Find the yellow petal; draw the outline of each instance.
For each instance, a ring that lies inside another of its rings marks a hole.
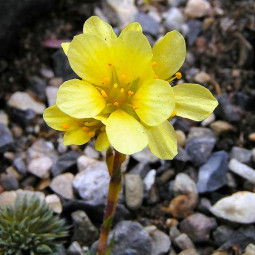
[[[132,154],[140,151],[146,146],[148,142],[148,138],[142,125],[136,120],[131,116],[125,112],[121,110],[117,110],[111,114],[107,121],[106,127],[106,131],[110,144],[118,151],[124,154]]]
[[[138,22],[134,22],[129,24],[120,32],[123,33],[129,31],[135,31],[142,32],[142,28],[140,24]]]
[[[139,77],[140,79],[143,77],[150,79],[154,77],[154,73],[151,65],[152,53],[151,47],[147,39],[141,32],[133,31],[128,31],[121,34],[117,39],[113,45],[113,57],[112,55],[113,65],[116,70],[120,80],[122,75],[126,76],[125,83],[131,82],[135,80]]]
[[[150,82],[141,86],[133,97],[132,99],[132,103],[137,109],[135,110],[137,114],[140,118],[146,125],[153,126],[161,124],[163,121],[167,120],[173,111],[175,106],[174,96],[172,87],[165,81],[159,79],[155,79]]]
[[[90,140],[91,137],[89,136],[87,132],[83,131],[83,130],[81,127],[76,129],[68,131],[65,133],[63,143],[66,145],[73,145],[71,144],[78,145],[82,145],[86,143]]]
[[[175,109],[177,113],[176,115],[179,116],[197,121],[200,121],[205,119],[211,114],[218,104],[217,100],[214,97],[209,90],[200,85],[196,84],[191,84],[183,83],[185,84],[180,84],[174,87],[173,88],[175,100],[176,102]]]
[[[75,118],[89,118],[94,116],[101,112],[105,106],[105,101],[103,97],[95,87],[86,82],[77,79],[73,79],[65,82],[60,86],[57,96],[56,104],[62,111],[71,116]]]
[[[66,43],[61,43],[61,46],[65,54],[67,55],[68,50],[70,45],[70,42],[64,42]]]
[[[85,24],[84,22],[83,33],[84,33],[96,35],[101,37],[106,41],[110,43],[112,43],[113,40],[117,38],[117,37],[112,28],[110,25],[98,17],[97,16],[93,16],[86,20]]]
[[[99,151],[102,151],[108,148],[109,146],[109,141],[107,137],[106,132],[101,132],[98,136],[95,142],[95,149]]]
[[[185,41],[183,37],[179,32],[174,30],[168,33],[160,40],[154,45],[153,50],[153,59],[152,61],[157,63],[155,67],[154,68],[156,75],[161,79],[167,80],[172,76],[179,70],[183,63],[185,59],[186,53],[186,48]]]
[[[61,131],[66,131],[65,125],[70,127],[68,128],[70,129],[74,129],[78,127],[79,127],[81,121],[78,120],[72,117],[71,117],[63,112],[55,105],[53,105],[45,110],[43,116],[43,117],[45,121],[51,128]]]
[[[75,36],[73,40],[71,41],[67,55],[71,66],[75,73],[84,80],[88,81],[93,84],[102,85],[103,80],[106,78],[110,79],[112,74],[112,69],[107,65],[111,62],[110,53],[110,48],[104,39],[98,36],[90,34],[80,34],[82,35]]]
[[[176,156],[177,152],[177,141],[176,134],[173,127],[172,126],[168,121],[166,121],[160,125],[152,127],[147,127],[146,130],[147,133],[149,138],[149,144],[148,144],[151,151],[154,155],[161,159],[167,159],[169,160]]]

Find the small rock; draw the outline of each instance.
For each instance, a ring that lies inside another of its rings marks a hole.
[[[202,127],[191,127],[188,134],[188,139],[194,138],[205,137],[211,138],[215,138],[215,136],[213,132],[212,133],[211,129]]]
[[[143,179],[151,169],[151,168],[148,163],[139,163],[133,167],[129,172],[131,174],[136,174],[141,175],[139,176]]]
[[[195,82],[202,84],[203,84],[207,83],[211,81],[211,78],[209,74],[203,71],[202,71],[198,73],[197,73],[194,78]]]
[[[37,114],[43,114],[43,113],[45,109],[45,105],[34,100],[28,93],[22,92],[15,92],[9,99],[7,103],[8,105],[9,106],[15,108],[19,110],[25,111],[30,109],[34,111]]]
[[[203,26],[202,22],[199,20],[190,20],[187,22],[188,30],[187,36],[188,42],[188,43],[191,47],[194,44],[202,30],[202,26]]]
[[[242,191],[234,193],[230,196],[225,197],[219,200],[216,204],[212,206],[210,210],[215,216],[234,222],[246,224],[254,223],[255,221],[255,213],[254,215],[255,207],[255,193],[250,192],[246,191]]]
[[[177,140],[177,145],[180,147],[184,147],[184,146],[186,142],[186,137],[185,133],[181,130],[176,130]]]
[[[152,35],[152,36],[156,37],[158,34],[159,28],[159,24],[154,18],[147,14],[143,12],[139,12],[135,14],[135,16],[134,21],[138,22],[142,26],[143,32],[143,33]]]
[[[46,86],[47,86],[45,81],[42,79],[36,76],[34,76],[29,79],[29,83],[28,87],[36,96],[37,97],[42,100],[46,99],[45,98],[45,92]]]
[[[55,194],[50,194],[52,195],[47,195],[45,199],[46,202],[51,209],[56,213],[61,213],[62,211],[62,205],[59,197]]]
[[[3,124],[7,126],[9,123],[9,118],[7,114],[2,110],[0,110],[0,124]]]
[[[169,31],[176,30],[182,32],[182,26],[184,25],[185,19],[182,13],[179,9],[180,8],[172,7],[165,13],[164,14],[165,20],[163,24]]]
[[[47,87],[46,88],[46,94],[48,105],[51,106],[55,104],[56,103],[56,99],[58,90],[58,88],[54,86],[49,86]]]
[[[185,219],[180,223],[180,230],[185,233],[190,237],[192,241],[197,242],[199,242],[209,240],[210,231],[215,228],[216,228],[217,224],[214,218],[210,218],[200,213],[193,213],[195,214],[191,215]]]
[[[27,197],[27,199],[29,199],[33,197],[34,196],[36,196],[40,201],[41,199],[41,201],[45,199],[45,194],[42,192],[32,191],[19,189],[16,191],[17,195],[18,198]]]
[[[250,133],[248,137],[250,139],[248,140],[255,141],[255,133]]]
[[[175,194],[192,194],[197,195],[197,188],[195,183],[187,174],[183,173],[178,173],[176,177],[174,183],[174,190]]]
[[[13,127],[12,128],[12,133],[15,139],[16,138],[21,138],[23,134],[23,129],[19,126],[15,126]]]
[[[149,191],[151,189],[155,182],[156,171],[157,170],[153,169],[151,170],[150,170],[144,178],[143,182],[145,186],[145,191]]]
[[[76,211],[71,214],[73,222],[73,230],[72,241],[76,241],[82,246],[89,246],[98,238],[98,234],[99,234],[97,229],[92,223],[85,212],[80,210]]]
[[[255,170],[252,168],[242,163],[235,159],[231,159],[228,166],[230,171],[231,171],[236,174],[242,177],[252,183],[255,184]]]
[[[222,245],[223,243],[227,241],[230,235],[233,234],[234,230],[230,227],[226,225],[222,225],[218,226],[215,230],[214,232],[213,230],[213,237],[218,246]]]
[[[79,172],[80,172],[84,170],[91,164],[93,164],[97,162],[96,160],[87,156],[83,155],[81,156],[77,159],[77,164]]]
[[[73,241],[75,242],[72,242],[70,246],[69,246],[67,250],[68,254],[69,255],[85,255],[80,245],[77,241]]]
[[[201,193],[209,192],[214,191],[225,185],[227,180],[226,179],[226,175],[228,168],[228,162],[229,156],[227,155],[229,154],[224,151],[220,151],[213,153],[209,160],[202,166],[199,169],[198,181],[197,184],[198,192]]]
[[[129,209],[134,210],[138,209],[141,205],[143,200],[143,183],[141,178],[139,175],[131,174],[126,174],[125,177],[125,198],[127,206]]]
[[[13,165],[15,168],[19,173],[24,175],[26,173],[27,169],[25,164],[22,158],[15,158],[13,162]]]
[[[54,77],[54,74],[52,70],[51,69],[43,68],[41,69],[40,70],[41,75],[45,78],[50,79]]]
[[[8,191],[10,190],[14,190],[18,189],[19,185],[19,184],[16,178],[11,174],[7,174],[3,173],[4,174],[0,174],[0,184],[4,189],[4,190]]]
[[[219,120],[220,121],[216,121],[212,123],[211,124],[210,126],[212,130],[213,130],[216,135],[219,135],[223,133],[224,132],[230,131],[235,129],[234,128],[230,123],[227,123],[229,122]]]
[[[98,159],[99,159],[100,155],[100,153],[93,148],[94,147],[88,145],[88,147],[87,145],[84,151],[85,155],[91,158]]]
[[[96,163],[91,165],[87,167],[87,169],[77,174],[74,179],[73,184],[74,189],[78,192],[81,198],[85,201],[92,205],[96,206],[101,205],[101,206],[105,204],[108,191],[108,187],[110,179],[107,168],[106,164],[103,162],[98,162]]]
[[[169,236],[167,235],[163,232],[156,229],[150,236],[152,239],[152,249],[151,254],[155,255],[159,255],[164,254],[169,251],[169,250],[171,246],[171,242]]]
[[[5,191],[2,193],[0,193],[0,207],[4,207],[10,205],[10,206],[14,205],[17,197],[17,195],[16,191]]]
[[[201,124],[203,127],[210,125],[214,120],[215,122],[215,115],[213,112],[209,117],[202,121]]]
[[[151,152],[147,146],[146,148],[139,152],[132,155],[133,158],[139,162],[144,163],[154,163],[158,161],[159,161],[159,159],[151,153]]]
[[[28,165],[28,172],[29,172],[40,178],[45,179],[49,178],[50,174],[50,170],[53,164],[52,159],[46,156],[41,156],[43,157],[36,158],[31,160],[31,161]]]
[[[181,233],[181,234],[177,236],[174,240],[174,243],[182,250],[183,250],[194,247],[194,245],[192,241],[186,233]]]
[[[35,125],[36,114],[34,110],[32,109],[25,110],[25,111],[14,108],[11,108],[10,111],[10,115],[11,121],[21,126],[22,128],[27,130],[27,132],[33,132],[33,127],[30,127],[30,131],[29,129],[29,125]]]
[[[231,151],[230,156],[230,157],[235,159],[242,163],[246,164],[251,163],[252,157],[252,151],[244,148],[236,147],[234,146]]]
[[[205,16],[208,15],[210,8],[211,8],[210,3],[205,0],[189,0],[185,8],[185,14],[190,18],[200,18]]]
[[[54,78],[50,79],[49,84],[49,86],[58,87],[64,82],[64,79],[61,77],[52,77]]]
[[[11,147],[12,149],[13,143],[13,138],[11,133],[9,129],[6,125],[2,124],[0,124],[0,153],[2,153],[10,149]]]
[[[69,173],[65,173],[57,176],[51,181],[50,187],[54,192],[63,197],[67,199],[73,199],[74,197],[72,183],[74,178],[73,174]]]
[[[175,6],[176,7],[181,5],[186,4],[187,0],[168,0],[168,5],[171,6]]]
[[[183,171],[186,166],[187,162],[190,161],[190,158],[187,152],[182,147],[178,147],[178,154],[175,156],[174,161],[175,163],[176,161],[175,168],[178,171]]]
[[[197,206],[198,211],[202,212],[200,213],[208,214],[210,211],[211,205],[212,207],[210,200],[204,197],[202,197],[199,201],[198,208]]]
[[[199,255],[199,254],[196,250],[195,248],[189,248],[184,250],[181,252],[177,254],[179,255]]]
[[[245,248],[245,253],[242,255],[254,255],[255,253],[255,245],[251,243]]]

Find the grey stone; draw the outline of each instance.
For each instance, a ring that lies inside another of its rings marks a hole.
[[[46,156],[41,156],[43,157],[36,158],[31,160],[31,161],[28,165],[28,169],[27,167],[28,172],[29,172],[40,178],[45,179],[49,178],[50,174],[50,170],[53,164],[53,163],[50,157]]]
[[[171,6],[176,6],[174,7],[186,4],[187,0],[168,0],[168,4]]]
[[[11,121],[19,125],[25,129],[30,125],[34,125],[35,123],[36,114],[34,110],[33,109],[29,109],[24,111],[24,110],[17,109],[15,108],[11,108],[10,111],[10,115]]]
[[[251,163],[252,157],[252,151],[244,148],[236,147],[234,146],[231,151],[230,156],[232,158],[234,158],[240,162],[246,164]]]
[[[45,90],[47,85],[45,81],[42,79],[36,76],[34,76],[29,79],[29,83],[28,87],[36,96],[37,97],[42,100],[46,99],[45,98]]]
[[[0,124],[0,153],[2,153],[10,149],[11,147],[12,149],[13,143],[13,138],[11,133],[8,127],[4,124]]]
[[[9,122],[9,118],[5,111],[1,110],[0,111],[0,124],[4,124],[4,125],[8,126]]]
[[[154,163],[158,161],[159,161],[159,159],[151,153],[150,149],[147,146],[146,148],[139,152],[132,155],[133,158],[139,162],[144,163]]]
[[[47,86],[46,89],[46,94],[48,105],[51,106],[55,104],[56,102],[56,98],[58,90],[58,88],[53,86]]]
[[[45,199],[45,200],[48,205],[54,212],[59,214],[60,213],[62,212],[62,205],[59,197],[55,194],[50,194],[52,195],[47,195]]]
[[[211,7],[209,2],[205,0],[188,0],[188,2],[185,8],[185,14],[190,18],[200,18],[205,16],[208,14]]]
[[[167,29],[167,30],[171,31],[172,30],[176,30],[181,32],[183,24],[184,24],[185,20],[185,19],[182,13],[179,9],[180,8],[172,7],[164,14],[165,18],[165,20],[163,24]]]
[[[154,18],[147,14],[143,12],[137,12],[135,16],[134,21],[138,22],[142,26],[143,32],[143,33],[147,34],[147,33],[151,35],[156,37],[158,35],[159,27],[159,23]]]
[[[144,162],[140,163],[139,163],[132,168],[129,172],[131,174],[136,174],[141,175],[139,176],[143,179],[146,175],[151,169],[151,168],[148,163],[142,163]]]
[[[215,138],[215,136],[211,129],[203,127],[191,127],[189,131],[188,136],[187,138],[189,139],[193,138],[206,137],[211,138]]]
[[[215,138],[205,137],[197,137],[189,139],[188,139],[186,144],[185,149],[190,157],[191,160],[195,166],[200,166],[206,162],[209,158],[211,155],[211,154],[216,142],[216,140]]]
[[[90,157],[83,155],[81,156],[77,159],[77,162],[78,170],[81,171],[85,170],[90,164],[94,164],[96,161],[96,160]]]
[[[152,249],[151,254],[156,255],[160,255],[164,254],[169,251],[169,250],[171,246],[171,242],[169,236],[164,233],[164,232],[157,230],[150,235],[152,239]]]
[[[13,162],[13,165],[17,171],[21,174],[25,174],[27,172],[27,168],[23,159],[21,158],[15,158]]]
[[[214,191],[225,185],[227,181],[226,179],[226,175],[228,168],[228,161],[229,157],[227,152],[223,151],[220,151],[213,153],[209,160],[202,166],[199,168],[199,172],[197,186],[199,194],[200,193],[202,193]]]
[[[178,173],[176,177],[174,183],[174,191],[176,195],[181,194],[192,194],[197,195],[197,188],[195,183],[190,177],[190,176],[184,173]]]
[[[126,174],[125,177],[125,196],[126,204],[129,209],[134,210],[138,209],[142,204],[143,198],[143,183],[141,178],[139,175],[131,174]]]
[[[85,254],[82,250],[81,246],[80,245],[77,241],[73,241],[69,247],[68,246],[67,253],[69,255],[85,255]]]
[[[192,241],[197,242],[199,242],[209,240],[210,231],[218,226],[217,225],[215,218],[210,218],[200,213],[195,213],[189,216],[180,223],[180,230],[185,233],[190,237]]]
[[[234,231],[230,226],[225,225],[221,225],[219,226],[214,230],[212,234],[215,242],[216,242],[218,246],[222,245],[229,237]]]
[[[18,189],[19,185],[19,184],[16,178],[11,174],[7,174],[3,173],[4,174],[0,174],[0,184],[4,189],[4,190],[8,191],[10,190],[14,190]]]
[[[183,250],[194,247],[194,245],[192,241],[186,233],[181,233],[181,234],[177,236],[174,240],[175,245],[176,245],[182,250]]]
[[[87,215],[84,211],[79,210],[77,211],[76,211],[71,214],[73,222],[73,230],[72,241],[76,241],[82,246],[89,246],[97,239],[99,234],[98,230],[93,224]]]
[[[145,187],[145,191],[149,191],[151,189],[155,182],[156,172],[156,171],[157,170],[153,169],[149,171],[144,178],[143,181]]]
[[[74,151],[70,151],[60,156],[56,163],[52,168],[51,171],[54,177],[60,174],[70,170],[74,167],[76,167],[77,161],[77,160],[80,155],[79,153]]]
[[[92,164],[85,170],[77,174],[74,179],[73,184],[74,189],[78,192],[81,198],[88,203],[95,206],[103,205],[105,204],[108,191],[108,187],[110,179],[107,168],[106,164],[103,162],[99,162],[96,164]]]
[[[203,23],[201,21],[197,20],[190,20],[187,22],[188,30],[187,36],[188,42],[188,43],[191,47],[194,44],[199,35],[202,30]]]
[[[67,255],[66,250],[63,245],[60,245],[58,248],[57,253],[56,251],[56,255]]]

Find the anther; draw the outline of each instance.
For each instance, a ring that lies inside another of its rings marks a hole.
[[[158,79],[159,78],[158,75],[154,75],[154,79]]]
[[[119,103],[118,102],[114,102],[114,106],[119,106]]]
[[[170,117],[172,118],[175,117],[177,113],[176,110],[174,110],[171,115]]]
[[[122,93],[126,92],[125,91],[124,88],[121,88],[120,91]]]
[[[95,135],[95,131],[91,131],[87,134],[91,137],[94,137]]]
[[[83,126],[82,129],[84,132],[89,132],[90,128],[89,127]]]
[[[152,62],[152,67],[156,67],[157,63],[158,62]]]
[[[69,125],[68,123],[64,123],[62,126],[62,127],[64,130],[68,130],[70,126]]]
[[[108,66],[112,66],[112,63],[108,63]]]
[[[116,84],[115,82],[113,86],[115,87],[113,88],[115,88],[119,87],[118,86],[117,82]]]
[[[108,79],[110,78],[106,77],[104,79],[104,84],[108,84],[110,80]]]
[[[103,126],[99,129],[103,132],[104,132],[106,128],[107,127]]]
[[[107,95],[105,91],[103,90],[101,90],[101,93],[103,97],[107,97]]]
[[[134,106],[133,109],[136,110],[139,108],[136,106]]]
[[[122,81],[126,81],[127,77],[125,74],[121,74],[123,75],[121,77]]]
[[[128,95],[131,96],[135,93],[132,91],[128,91]]]
[[[177,79],[181,79],[182,77],[182,76],[181,72],[178,72],[175,74]]]

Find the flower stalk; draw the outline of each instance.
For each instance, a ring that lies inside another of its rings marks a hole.
[[[102,225],[101,230],[98,246],[98,255],[105,255],[106,250],[107,246],[107,242],[111,227],[112,221],[113,218],[115,213],[121,187],[122,186],[121,165],[124,161],[126,157],[127,156],[115,150],[113,151],[112,149],[108,149],[107,153],[106,154],[106,161],[110,177],[109,189],[108,192],[107,203],[104,217],[104,221]]]

